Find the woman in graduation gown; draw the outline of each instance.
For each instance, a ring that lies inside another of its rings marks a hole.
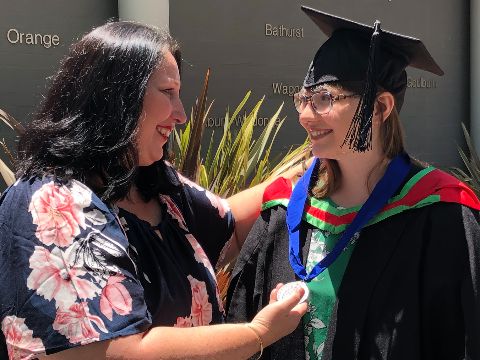
[[[329,38],[318,50],[309,68],[301,91],[294,98],[301,125],[308,133],[316,160],[296,185],[282,178],[266,188],[262,212],[245,243],[233,273],[227,301],[229,322],[248,321],[268,303],[269,292],[278,283],[303,282],[309,289],[309,309],[302,322],[293,333],[265,350],[263,359],[480,359],[480,229],[478,221],[479,202],[470,189],[453,177],[439,170],[412,160],[405,151],[398,113],[401,109],[406,87],[406,69],[408,65],[440,75],[442,71],[419,40],[383,31],[378,22],[372,27],[336,17],[310,8],[301,7]]]

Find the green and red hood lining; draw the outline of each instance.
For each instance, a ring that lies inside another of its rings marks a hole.
[[[472,190],[456,178],[444,172],[433,167],[428,167],[419,171],[408,180],[397,195],[393,196],[382,209],[366,226],[377,223],[389,217],[411,209],[419,208],[440,202],[457,203],[480,211],[480,202]],[[328,200],[319,200],[313,197],[308,197],[303,216],[303,220],[317,228],[337,234],[343,232],[355,217],[361,206],[343,209],[338,207]],[[279,178],[267,187],[263,196],[262,210],[277,206],[287,207],[292,191],[292,183],[284,178]]]

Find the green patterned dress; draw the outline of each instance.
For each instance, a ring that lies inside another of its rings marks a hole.
[[[306,356],[306,360],[321,359],[324,345],[326,339],[330,317],[336,300],[336,295],[355,243],[359,236],[359,231],[352,238],[348,246],[329,268],[307,284],[310,291],[308,312],[303,318],[305,338]],[[307,272],[310,272],[315,265],[322,260],[335,245],[340,238],[343,232],[335,233],[319,229],[314,229],[312,233],[309,252],[306,265]],[[349,210],[337,206],[327,199],[318,201],[326,202],[327,207],[335,206],[339,210]]]

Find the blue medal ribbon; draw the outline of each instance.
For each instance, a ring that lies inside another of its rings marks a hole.
[[[370,221],[383,207],[403,182],[410,170],[410,158],[406,153],[402,153],[391,160],[384,175],[377,184],[368,199],[362,206],[353,220],[343,233],[339,240],[330,253],[315,266],[308,275],[300,257],[300,247],[299,234],[305,206],[308,195],[308,191],[313,171],[319,159],[316,159],[310,167],[300,179],[294,188],[288,205],[286,218],[289,235],[289,260],[292,267],[297,276],[304,281],[308,282],[315,278],[333,263],[347,246],[353,235]]]

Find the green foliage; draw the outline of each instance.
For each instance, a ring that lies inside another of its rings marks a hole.
[[[240,113],[244,112],[245,105],[252,94],[249,90],[231,115],[227,109],[222,136],[218,144],[214,143],[213,131],[207,150],[205,159],[187,164],[184,159],[189,148],[199,149],[196,154],[200,153],[202,137],[195,136],[200,133],[191,131],[200,123],[203,127],[212,103],[208,107],[204,106],[205,112],[200,112],[193,110],[191,118],[184,130],[175,131],[175,138],[174,149],[177,168],[192,180],[220,196],[227,197],[247,188],[258,184],[273,176],[277,175],[304,159],[309,150],[307,142],[294,149],[290,149],[283,158],[272,160],[270,156],[272,147],[279,130],[286,118],[279,119],[283,103],[277,110],[258,137],[254,138],[254,124],[264,99],[260,99],[249,113],[243,117],[241,125],[237,130],[233,126]],[[201,102],[197,101],[197,106]]]
[[[289,150],[285,156],[272,159],[271,152],[274,141],[285,119],[280,117],[283,104],[275,112],[259,136],[254,139],[254,123],[265,98],[259,100],[247,115],[243,116],[241,125],[237,130],[233,127],[241,113],[247,114],[244,107],[252,94],[249,90],[232,114],[227,110],[223,127],[223,132],[219,142],[215,143],[213,131],[210,139],[205,158],[200,158],[202,138],[206,120],[213,103],[206,105],[209,72],[207,72],[201,94],[192,110],[190,120],[184,129],[174,130],[174,141],[175,165],[180,172],[205,188],[223,197],[228,197],[242,190],[260,183],[268,179],[279,175],[306,158],[310,152],[310,147],[307,140],[297,148]],[[221,299],[225,299],[234,263],[236,263],[232,261],[216,273]]]
[[[179,140],[176,132],[175,135],[177,141],[180,145],[179,168],[182,173],[189,178],[198,178],[197,174],[200,163],[200,148],[207,116],[212,104],[212,102],[208,108],[206,107],[207,101],[208,84],[209,80],[210,70],[208,68],[200,96],[192,110],[191,117],[192,121],[188,123],[183,134],[181,134]],[[197,139],[200,141],[190,141],[190,139]]]
[[[461,148],[457,146],[459,153],[465,165],[467,172],[455,167],[450,169],[450,172],[459,179],[464,182],[476,193],[477,197],[480,197],[480,160],[478,154],[477,154],[470,136],[464,124],[462,122],[462,127],[464,135],[468,149],[468,154]]]

